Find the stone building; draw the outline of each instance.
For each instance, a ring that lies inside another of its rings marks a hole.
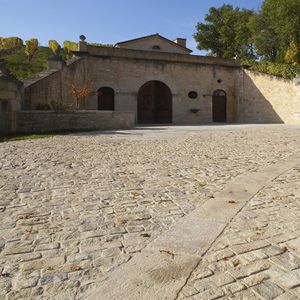
[[[68,76],[78,82],[89,78],[93,80],[93,94],[89,99],[89,109],[98,110],[134,111],[136,115],[136,122],[140,124],[166,123],[185,124],[197,124],[215,122],[238,122],[237,109],[237,96],[239,85],[239,75],[241,67],[238,61],[220,59],[190,55],[192,51],[186,47],[186,40],[181,38],[171,41],[159,35],[153,35],[118,43],[113,48],[93,46],[88,45],[84,42],[80,42],[79,51],[75,53],[76,59],[60,70],[53,70],[50,64],[50,72],[36,81],[25,81],[25,109],[37,109],[43,101],[49,103],[58,99],[68,99],[65,82]]]
[[[219,123],[277,123],[300,124],[300,93],[299,78],[292,81],[245,70],[237,60],[233,60],[193,55],[191,50],[186,47],[186,39],[178,38],[173,41],[165,38],[157,34],[117,43],[114,47],[104,47],[89,45],[84,40],[80,40],[78,51],[74,51],[74,58],[66,62],[51,60],[47,71],[41,73],[34,77],[24,81],[25,92],[22,104],[22,110],[38,110],[47,107],[51,108],[53,103],[72,101],[68,92],[67,82],[71,81],[79,85],[92,80],[92,92],[87,101],[87,110],[101,111],[134,112],[136,124],[196,124]]]

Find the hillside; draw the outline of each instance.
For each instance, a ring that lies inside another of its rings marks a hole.
[[[33,58],[32,62],[28,63],[27,57],[24,51],[24,47],[18,50],[11,54],[4,56],[4,58],[7,68],[20,80],[25,79],[37,73],[47,69],[47,62],[50,55],[51,57],[51,50],[47,47],[39,47],[37,52]]]
[[[4,58],[7,67],[19,80],[23,80],[32,76],[38,73],[47,69],[47,62],[49,58],[53,55],[49,47],[39,46],[37,52],[33,58],[32,62],[28,64],[28,59],[24,51],[25,47],[24,46],[20,49],[17,49],[11,54],[4,55],[2,58]],[[65,60],[69,59],[72,55],[66,49],[62,48],[61,51],[61,57]],[[106,45],[93,43],[92,45],[100,46],[105,47],[113,47],[113,45]]]

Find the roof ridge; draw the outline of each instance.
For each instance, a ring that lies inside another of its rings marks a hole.
[[[190,53],[193,52],[192,50],[184,46],[180,45],[173,41],[169,39],[164,37],[158,33],[154,34],[153,34],[146,36],[144,36],[137,38],[116,43],[115,46],[116,47],[118,45],[125,44],[130,42],[134,42],[140,40],[150,38],[156,36],[161,38],[165,40],[173,45],[174,45],[183,49],[190,51]]]

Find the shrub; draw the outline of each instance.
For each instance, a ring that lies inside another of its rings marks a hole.
[[[59,57],[60,56],[61,48],[59,44],[56,40],[49,40],[49,42],[48,42],[50,50],[51,50],[55,57]]]
[[[4,38],[0,37],[0,56],[2,57],[13,53],[17,50],[23,47],[23,40],[17,37]]]
[[[66,40],[66,41],[63,42],[63,48],[67,51],[69,52],[78,50],[78,43]]]
[[[295,66],[299,65],[300,63],[300,48],[295,40],[291,42],[290,46],[285,55],[285,63]]]
[[[26,54],[28,58],[28,62],[31,62],[33,57],[34,56],[38,49],[38,40],[36,39],[31,39],[27,41],[26,40],[25,53]]]
[[[95,43],[88,43],[88,45],[95,46],[106,47],[110,47],[110,48],[115,46],[111,44],[107,44]]]
[[[0,50],[5,50],[19,48],[23,46],[23,40],[17,37],[13,37],[5,38],[0,37]]]
[[[300,65],[294,65],[282,64],[267,62],[262,61],[262,62],[255,61],[251,60],[245,60],[241,63],[245,66],[245,68],[255,71],[284,78],[288,79],[292,79],[299,75],[300,75]]]

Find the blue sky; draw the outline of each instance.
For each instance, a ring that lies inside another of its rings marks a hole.
[[[114,44],[117,42],[151,34],[158,33],[170,39],[178,37],[184,37],[188,39],[188,45],[197,55],[196,44],[193,39],[196,23],[203,20],[210,6],[220,6],[225,3],[247,8],[258,10],[263,0],[165,0],[43,0],[0,0],[1,13],[0,24],[0,36],[18,36],[25,40],[31,38],[38,38],[41,45],[47,45],[49,39],[54,39],[60,42],[66,40],[79,41],[79,35],[84,34],[89,42],[93,42]]]

